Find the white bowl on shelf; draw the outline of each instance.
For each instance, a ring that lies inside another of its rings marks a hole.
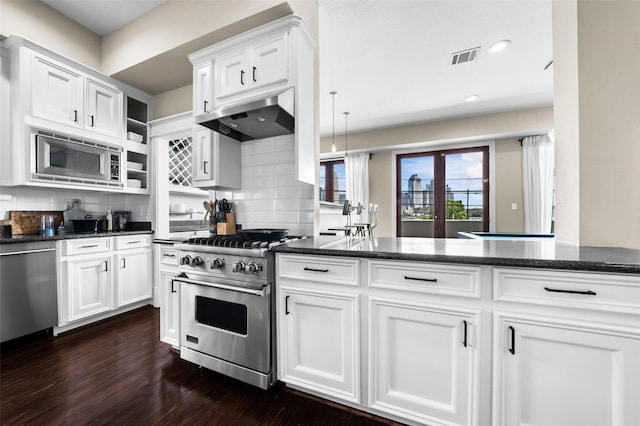
[[[186,213],[186,204],[178,203],[176,204],[171,204],[170,207],[170,213]]]
[[[143,168],[143,164],[141,163],[131,161],[127,161],[127,168],[130,170],[142,170]]]
[[[127,187],[132,188],[141,188],[142,184],[142,183],[140,180],[136,179],[127,179]]]

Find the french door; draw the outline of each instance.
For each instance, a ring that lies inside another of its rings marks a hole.
[[[489,151],[487,146],[459,149],[433,151],[398,155],[396,159],[397,181],[396,189],[397,227],[397,236],[445,238],[455,238],[458,232],[489,231]]]

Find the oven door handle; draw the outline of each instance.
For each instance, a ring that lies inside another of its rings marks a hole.
[[[186,279],[179,277],[177,277],[172,280],[175,281],[182,282],[188,284],[194,284],[209,287],[232,291],[264,297],[268,285],[263,286],[261,289],[252,289],[241,287],[227,285],[219,283],[215,283],[197,280],[191,279],[192,278]]]

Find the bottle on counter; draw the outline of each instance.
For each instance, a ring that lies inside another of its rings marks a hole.
[[[110,209],[109,210],[108,208],[106,217],[107,225],[107,231],[112,231],[113,229],[113,218],[112,213]]]

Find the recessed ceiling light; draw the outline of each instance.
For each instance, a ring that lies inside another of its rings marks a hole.
[[[491,54],[499,52],[505,49],[510,45],[510,41],[508,40],[501,40],[491,45],[488,50],[489,51],[487,52]]]
[[[472,95],[467,97],[463,100],[466,102],[473,102],[479,99],[479,95]]]

